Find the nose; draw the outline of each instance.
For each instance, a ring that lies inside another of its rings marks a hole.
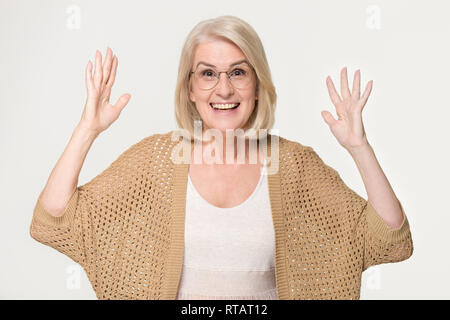
[[[219,79],[215,89],[218,95],[226,97],[232,95],[234,92],[234,88],[231,83],[226,73],[221,73],[219,77]]]

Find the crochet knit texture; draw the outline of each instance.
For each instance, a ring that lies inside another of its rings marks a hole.
[[[84,268],[98,299],[176,299],[183,261],[186,191],[189,164],[172,162],[171,150],[179,141],[171,141],[172,131],[164,134],[155,134],[143,139],[126,150],[106,169],[90,181],[76,189],[61,217],[52,217],[37,198],[30,227],[32,238],[65,254]],[[312,148],[279,136],[279,170],[268,176],[271,209],[275,235],[275,262],[278,299],[359,299],[362,272],[373,265],[403,261],[412,255],[413,247],[409,224],[401,206],[404,218],[401,226],[394,230],[377,214],[369,202],[345,185],[336,170],[325,164]],[[267,137],[269,149],[272,135]]]

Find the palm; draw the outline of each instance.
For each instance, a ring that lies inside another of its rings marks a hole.
[[[336,121],[329,111],[322,111],[322,115],[333,134],[341,145],[349,151],[355,148],[365,144],[367,140],[362,120],[362,111],[371,92],[373,80],[369,81],[362,96],[360,98],[360,70],[356,71],[354,76],[352,92],[351,93],[348,86],[347,69],[346,67],[341,70],[341,93],[342,99],[338,94],[330,77],[327,77],[327,87],[331,100],[335,107],[338,118]]]
[[[94,75],[92,77],[92,65],[90,60],[86,68],[86,87],[88,91],[86,105],[82,115],[81,122],[82,126],[94,132],[99,133],[107,129],[118,117],[121,112],[128,102],[131,96],[127,94],[122,95],[118,100],[114,106],[109,101],[112,87],[114,83],[115,79],[118,62],[117,57],[112,55],[112,50],[108,48],[104,64],[102,65],[102,57],[99,51],[96,52],[95,68]]]

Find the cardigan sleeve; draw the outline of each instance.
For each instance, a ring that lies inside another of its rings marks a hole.
[[[69,201],[62,215],[58,217],[54,217],[47,211],[38,197],[35,205],[32,219],[29,231],[32,238],[43,244],[53,248],[67,256],[80,265],[85,269],[89,269],[94,256],[95,237],[93,235],[92,230],[94,226],[94,220],[90,211],[89,213],[90,205],[89,201],[94,195],[86,187],[86,186],[78,186]],[[89,183],[93,183],[94,180],[98,181],[102,178],[98,176]]]
[[[145,161],[142,150],[146,145],[140,141],[132,146],[124,152],[102,172],[87,183],[77,187],[70,199],[62,215],[58,217],[51,216],[38,198],[34,208],[32,220],[29,231],[32,238],[41,243],[51,247],[64,254],[83,267],[90,276],[92,273],[99,251],[106,246],[105,241],[111,231],[120,229],[120,215],[124,206],[128,206],[133,194],[128,193],[127,186],[131,185],[140,165]]]
[[[379,215],[367,200],[363,198],[345,184],[336,170],[327,165],[323,161],[311,147],[305,146],[303,154],[305,173],[305,178],[309,183],[311,194],[314,201],[319,203],[331,214],[336,214],[336,218],[331,217],[329,221],[337,221],[338,229],[346,239],[351,239],[349,245],[353,246],[356,252],[360,252],[362,257],[362,271],[366,270],[368,267],[384,263],[391,263],[405,260],[411,256],[413,251],[413,244],[409,224],[402,205],[403,221],[401,226],[395,229],[389,226]]]

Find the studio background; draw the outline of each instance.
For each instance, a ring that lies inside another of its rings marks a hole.
[[[249,1],[234,0],[222,1],[46,1],[0,0],[0,149],[1,154],[0,291],[0,299],[97,299],[83,269],[69,258],[31,238],[29,229],[35,203],[81,116],[86,97],[84,74],[88,60],[94,61],[96,48],[104,55],[108,45],[118,57],[119,63],[111,98],[112,103],[124,92],[133,95],[117,121],[94,142],[83,165],[78,184],[85,184],[105,169],[125,150],[147,136],[176,129],[174,110],[174,94],[181,48],[188,33],[201,20],[228,14],[244,19],[256,30],[264,45],[278,97],[274,128],[280,136],[313,147],[325,163],[337,170],[348,186],[367,199],[363,181],[352,158],[338,143],[320,114],[323,109],[335,113],[326,88],[325,78],[329,74],[340,92],[339,70],[347,65],[351,87],[354,71],[361,69],[361,92],[369,80],[374,80],[372,93],[363,111],[363,120],[368,139],[409,220],[414,246],[413,256],[403,262],[373,266],[363,273],[360,299],[448,299],[450,257],[448,253],[448,229],[450,218],[447,204],[450,176],[447,165],[450,161],[448,124],[450,113],[449,95],[450,47],[450,1],[381,0]]]

